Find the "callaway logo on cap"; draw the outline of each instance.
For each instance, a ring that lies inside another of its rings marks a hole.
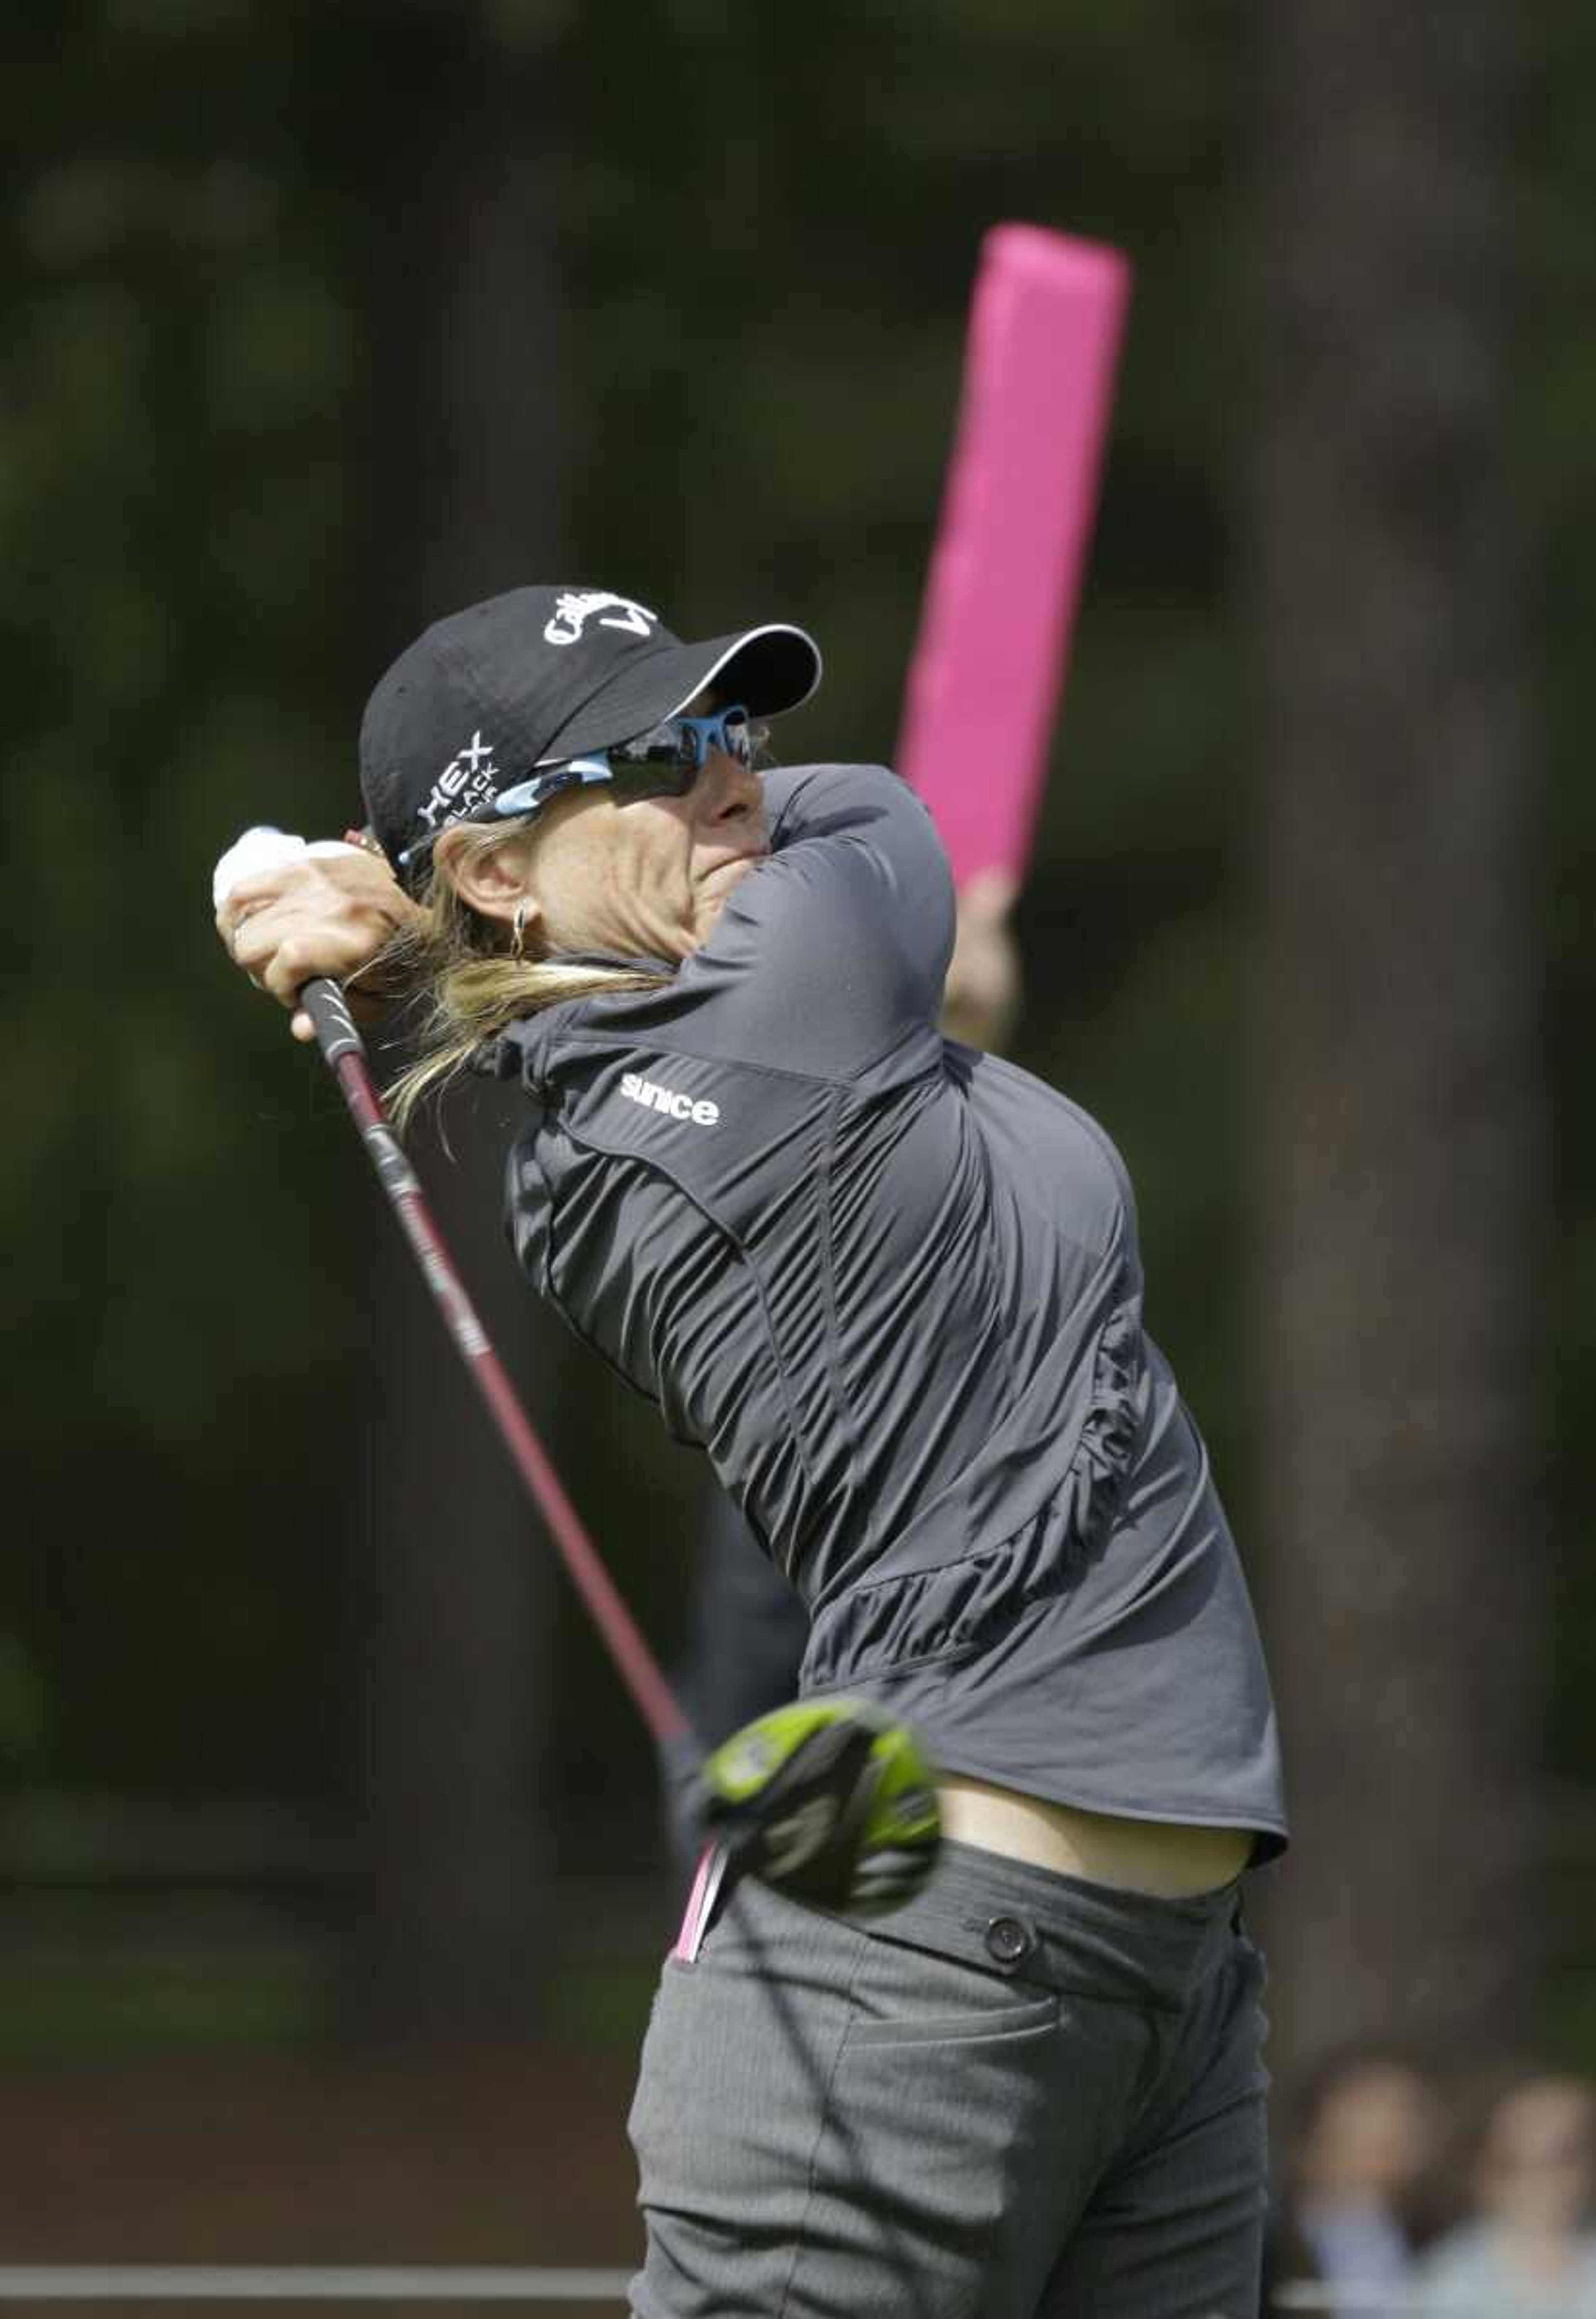
[[[377,684],[366,707],[360,736],[361,781],[369,823],[391,863],[410,878],[426,862],[437,831],[480,810],[537,767],[628,741],[682,710],[710,682],[760,717],[773,717],[807,700],[820,680],[821,655],[806,631],[786,624],[764,625],[697,644],[683,644],[645,603],[614,591],[564,586],[519,588],[437,621],[401,654]]]
[[[657,624],[657,614],[633,600],[604,591],[565,592],[558,598],[555,614],[545,624],[544,637],[551,645],[563,645],[579,642],[587,619],[597,617],[601,626],[645,637]]]

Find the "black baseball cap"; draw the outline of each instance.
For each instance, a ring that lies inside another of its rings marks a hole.
[[[775,716],[807,700],[820,681],[822,656],[807,632],[784,623],[759,626],[703,643],[683,644],[645,604],[599,588],[526,586],[451,614],[428,627],[381,677],[366,706],[360,735],[361,784],[371,829],[401,877],[414,874],[438,830],[476,813],[540,765],[631,740],[683,709],[709,682],[759,717]]]

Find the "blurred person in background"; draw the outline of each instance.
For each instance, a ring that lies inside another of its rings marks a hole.
[[[1397,2302],[1412,2282],[1436,2138],[1435,2098],[1426,2076],[1411,2063],[1388,2053],[1360,2052],[1340,2056],[1320,2071],[1303,2093],[1267,2252],[1265,2311],[1276,2287],[1288,2281],[1316,2281],[1348,2293],[1347,2309],[1379,2315],[1369,2297],[1388,2289]]]
[[[1596,2234],[1590,2224],[1596,2147],[1596,2097],[1586,2080],[1550,2074],[1527,2080],[1500,2099],[1490,2113],[1474,2173],[1475,2217],[1438,2242],[1420,2269],[1421,2284],[1438,2312],[1512,2314],[1512,2319],[1596,2318]]]

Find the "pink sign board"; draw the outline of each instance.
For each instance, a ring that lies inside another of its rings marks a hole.
[[[960,884],[993,869],[1019,880],[1028,855],[1096,502],[1099,473],[1130,283],[1129,265],[1117,249],[1025,224],[1002,224],[986,235],[973,296],[959,421],[906,699],[897,765],[931,806]]]

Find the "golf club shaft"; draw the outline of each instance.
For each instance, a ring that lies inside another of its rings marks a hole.
[[[582,1523],[522,1407],[438,1232],[419,1183],[387,1119],[364,1043],[338,983],[323,977],[305,985],[299,1002],[311,1019],[324,1060],[337,1078],[350,1114],[453,1339],[564,1564],[603,1637],[618,1671],[657,1742],[664,1746],[688,1736],[688,1720]]]

